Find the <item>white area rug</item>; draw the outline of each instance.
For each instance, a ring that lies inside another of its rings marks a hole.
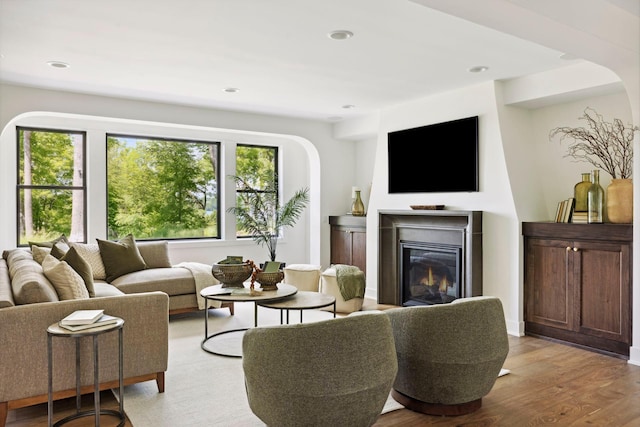
[[[169,364],[165,379],[165,392],[159,394],[154,381],[125,386],[124,409],[134,427],[187,426],[208,426],[247,427],[264,425],[250,410],[245,391],[241,359],[214,355],[201,350],[201,342],[204,337],[204,313],[193,313],[188,315],[172,316],[169,326]],[[209,317],[209,334],[219,331],[254,326],[254,303],[236,303],[235,315],[230,317],[228,309],[211,310]],[[280,324],[279,310],[259,308],[258,315],[259,325]],[[332,318],[333,313],[317,310],[306,310],[303,315],[304,323]],[[390,397],[382,413],[403,408]],[[291,311],[290,322],[295,323],[299,321],[299,313]]]

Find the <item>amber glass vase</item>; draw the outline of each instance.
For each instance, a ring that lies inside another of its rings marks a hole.
[[[363,202],[361,198],[361,191],[356,189],[355,194],[355,199],[352,205],[351,212],[353,216],[363,216],[365,215],[365,211]]]

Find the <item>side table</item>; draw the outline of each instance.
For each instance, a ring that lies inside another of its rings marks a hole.
[[[323,308],[333,305],[333,317],[336,318],[336,299],[334,296],[310,291],[299,291],[292,296],[282,299],[263,302],[257,302],[258,306],[280,310],[280,323],[283,324],[283,311],[286,311],[286,324],[289,324],[289,310],[300,310],[300,323],[303,323],[303,310]]]
[[[117,417],[121,420],[117,427],[125,426],[125,416],[123,406],[123,330],[124,320],[117,317],[117,323],[75,332],[60,327],[57,322],[51,325],[47,329],[48,377],[48,426],[57,427],[76,419],[87,416],[95,416],[95,426],[100,426],[100,415],[108,415]],[[53,337],[66,338],[71,338],[75,340],[76,377],[76,413],[62,419],[53,424],[53,347],[52,343]],[[119,410],[100,409],[99,353],[98,336],[118,330],[118,343],[119,391],[118,395],[119,405]],[[92,337],[93,341],[94,387],[94,410],[81,411],[81,398],[80,341],[81,337]]]

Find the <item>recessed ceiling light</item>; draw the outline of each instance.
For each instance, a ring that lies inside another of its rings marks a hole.
[[[69,64],[61,61],[48,61],[47,64],[48,65],[55,68],[69,68],[70,66]]]
[[[341,108],[346,109],[352,109],[356,108],[356,106],[352,104],[346,104],[341,107]]]
[[[353,32],[346,30],[337,30],[330,32],[328,35],[328,37],[334,40],[343,40],[351,38],[354,35]]]
[[[224,88],[223,91],[229,93],[236,93],[240,91],[240,89],[239,88],[231,87],[226,87],[228,88]]]
[[[469,67],[468,71],[474,73],[479,73],[487,71],[490,68],[486,66],[475,66],[470,68]]]

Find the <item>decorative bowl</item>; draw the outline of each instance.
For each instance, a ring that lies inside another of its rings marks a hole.
[[[212,269],[212,275],[221,282],[223,288],[240,288],[244,287],[244,283],[251,275],[254,267],[247,263],[243,263],[241,264],[213,264]]]
[[[272,291],[278,289],[277,284],[283,280],[284,276],[284,272],[282,270],[271,272],[256,272],[256,280],[261,286],[264,291]]]

